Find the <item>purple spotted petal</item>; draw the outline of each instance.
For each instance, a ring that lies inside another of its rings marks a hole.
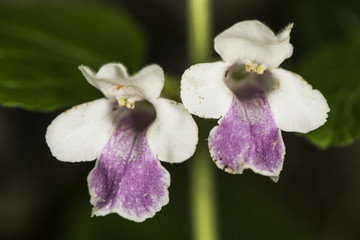
[[[155,213],[168,203],[168,189],[170,182],[170,175],[160,164],[154,156],[149,147],[146,135],[146,131],[150,120],[147,120],[147,116],[142,113],[137,112],[133,112],[120,120],[115,130],[100,156],[95,167],[89,175],[88,180],[91,198],[91,203],[94,205],[93,214],[98,215],[105,215],[112,212],[115,212],[124,217],[134,221],[140,222],[155,215]]]
[[[237,96],[234,95],[232,104],[225,116],[220,119],[219,125],[210,131],[209,142],[210,152],[217,166],[226,171],[232,173],[242,173],[243,169],[250,168],[257,173],[272,177],[276,181],[282,167],[285,150],[280,131],[275,122],[264,92],[257,87],[249,85],[244,85],[238,92]]]

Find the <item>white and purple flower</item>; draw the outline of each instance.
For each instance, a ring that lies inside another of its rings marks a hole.
[[[94,215],[102,216],[113,212],[133,221],[140,222],[155,215],[169,201],[168,190],[170,183],[170,176],[166,169],[161,166],[159,160],[171,163],[180,163],[193,155],[198,139],[198,132],[196,124],[191,116],[180,103],[159,97],[164,84],[164,75],[162,69],[157,65],[147,66],[134,76],[128,76],[126,69],[122,64],[106,64],[96,73],[87,67],[81,65],[79,68],[90,84],[99,89],[106,97],[76,106],[58,116],[47,129],[46,138],[47,143],[53,155],[61,161],[74,162],[97,160],[95,168],[91,171],[88,177],[88,183]],[[139,102],[135,109],[135,102],[146,99],[146,102]]]
[[[306,133],[319,127],[325,123],[329,109],[326,100],[320,92],[316,90],[298,75],[278,67],[284,60],[292,55],[293,47],[289,42],[292,23],[276,35],[266,26],[257,20],[239,22],[217,36],[214,41],[216,52],[222,57],[223,61],[198,64],[192,66],[184,72],[181,82],[181,97],[185,107],[193,114],[205,118],[220,118],[218,125],[211,130],[208,142],[211,155],[217,166],[231,173],[242,173],[244,169],[250,168],[257,173],[271,177],[276,182],[283,165],[285,149],[280,130]],[[243,76],[240,82],[236,76],[240,70]]]

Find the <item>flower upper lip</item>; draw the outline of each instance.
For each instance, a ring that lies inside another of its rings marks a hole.
[[[150,101],[159,97],[164,84],[164,75],[161,67],[155,64],[149,65],[133,76],[128,76],[126,68],[121,64],[111,63],[105,65],[96,73],[88,67],[84,66],[80,66],[79,69],[86,78],[88,82],[97,88],[109,99],[115,99],[118,101],[121,99],[128,100],[133,103],[140,100],[146,100]]]
[[[214,44],[215,51],[221,56],[223,60],[231,64],[240,63],[245,63],[249,61],[259,65],[264,65],[269,68],[276,68],[287,58],[291,56],[293,52],[293,46],[289,43],[290,37],[290,32],[294,24],[287,25],[279,34],[275,35],[267,26],[256,20],[250,20],[237,23],[215,37]]]

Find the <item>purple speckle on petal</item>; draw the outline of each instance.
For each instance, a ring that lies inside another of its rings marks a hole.
[[[270,176],[275,180],[281,171],[285,152],[285,148],[282,140],[281,133],[276,124],[272,115],[270,107],[267,101],[265,93],[259,88],[251,85],[243,85],[233,98],[232,104],[225,116],[220,119],[219,125],[211,130],[209,138],[209,144],[211,155],[218,167],[232,173],[242,173],[243,169],[250,168],[255,172],[263,175]]]
[[[104,148],[97,162],[97,164],[88,177],[89,186],[91,197],[91,202],[94,206],[94,215],[104,215],[113,212],[115,212],[124,217],[139,222],[151,217],[165,205],[168,203],[168,189],[170,182],[170,178],[169,174],[160,164],[151,151],[147,142],[146,131],[149,124],[147,117],[142,113],[136,112],[132,112],[120,120],[110,139]]]

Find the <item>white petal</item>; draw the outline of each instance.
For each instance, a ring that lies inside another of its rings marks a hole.
[[[164,75],[163,71],[161,67],[155,64],[153,64],[144,68],[130,79],[131,85],[137,88],[141,91],[142,97],[143,95],[145,99],[150,100],[159,97],[164,85]]]
[[[284,131],[292,131],[306,133],[319,127],[325,123],[328,115],[327,114],[330,110],[326,100],[322,94],[318,90],[314,90],[311,85],[306,82],[301,76],[283,69],[274,69],[269,73],[272,80],[272,84],[268,86],[268,100],[274,116],[279,128]],[[269,81],[265,75],[263,80]]]
[[[293,49],[292,45],[289,42],[290,38],[289,34],[293,25],[291,23],[277,35],[276,35],[264,24],[256,20],[251,21],[243,21],[236,24],[226,30],[217,36],[214,41],[216,51],[223,59],[223,60],[232,64],[237,63],[246,63],[249,61],[260,65],[264,65],[270,68],[277,68],[284,60],[292,55]]]
[[[47,129],[45,139],[52,153],[58,160],[71,162],[88,161],[96,159],[112,134],[115,124],[115,115],[116,111],[113,111],[113,106],[111,102],[104,98],[76,106],[64,112],[54,119]]]
[[[168,99],[159,98],[151,102],[153,103],[156,111],[156,119],[149,128],[147,134],[150,149],[159,160],[174,163],[182,162],[191,157],[195,151],[196,145],[198,141],[198,129],[196,124],[189,112],[184,108],[182,104]]]
[[[230,65],[220,61],[220,62],[198,64],[192,66],[183,73],[181,81],[181,98],[186,109],[191,113],[204,118],[219,118],[225,114],[231,105],[233,93],[229,90],[224,81],[225,75]]]
[[[99,71],[96,73],[87,66],[79,66],[79,69],[85,77],[89,83],[101,91],[107,98],[111,99],[115,99],[117,94],[116,94],[118,89],[122,82],[126,81],[129,78],[127,72],[126,68],[121,64],[117,64],[111,63],[112,64],[107,64],[101,67]]]
[[[88,81],[90,83],[97,88],[102,91],[105,96],[110,99],[121,99],[119,98],[130,99],[137,101],[143,99],[152,99],[159,96],[164,84],[164,73],[160,66],[153,64],[144,68],[133,77],[129,77],[126,69],[122,64],[116,63],[110,63],[101,67],[99,71],[95,73],[89,68],[85,66],[80,66],[79,68]]]

